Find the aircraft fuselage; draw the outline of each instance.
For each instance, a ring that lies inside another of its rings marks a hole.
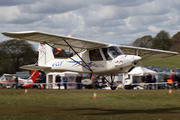
[[[125,55],[120,51],[117,50],[119,49],[113,46],[111,46],[110,50],[106,48],[99,48],[91,50],[87,50],[83,52],[79,53],[79,55],[83,60],[83,61],[76,55],[68,59],[55,59],[47,63],[46,66],[52,67],[50,68],[54,71],[70,71],[82,73],[91,73],[104,75],[104,74],[108,75],[109,74],[115,74],[122,73],[126,72],[136,65],[136,62],[140,60],[141,58],[141,57],[133,55]],[[92,72],[89,70],[90,68],[92,71]],[[85,62],[85,63],[83,62],[84,60]]]

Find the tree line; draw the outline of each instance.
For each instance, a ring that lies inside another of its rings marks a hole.
[[[13,74],[17,72],[15,71],[20,71],[20,68],[18,67],[28,64],[34,64],[37,60],[37,53],[34,49],[33,45],[27,42],[28,41],[21,40],[11,39],[13,40],[9,40],[1,42],[0,43],[0,75],[5,74],[3,73]]]
[[[21,69],[19,68],[24,65],[35,64],[37,62],[38,58],[38,51],[36,50],[35,49],[33,45],[28,42],[24,40],[11,39],[6,41],[0,42],[0,75],[5,74],[3,73],[11,74],[15,74],[18,70],[18,72],[23,70]],[[53,52],[56,58],[57,57],[68,57],[69,55],[69,53],[62,49],[61,51],[58,51],[58,49],[53,48]],[[72,52],[70,55],[72,56]]]
[[[176,33],[173,37],[170,37],[169,33],[163,30],[161,30],[154,38],[150,35],[146,35],[140,38],[137,38],[132,44],[133,46],[140,47],[150,48],[154,49],[167,50],[178,52],[180,53],[180,47],[179,49],[180,41],[180,32]]]

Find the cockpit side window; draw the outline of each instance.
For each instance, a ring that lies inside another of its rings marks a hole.
[[[8,80],[11,80],[12,77],[11,76],[7,76],[6,79],[6,80],[10,81]]]
[[[96,50],[89,50],[89,53],[90,61],[102,61],[104,59],[102,57],[99,49],[94,49]]]
[[[108,53],[108,52],[107,48],[102,48],[103,53],[107,61],[108,60],[112,60],[112,58]]]

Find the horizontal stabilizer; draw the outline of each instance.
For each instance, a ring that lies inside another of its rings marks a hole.
[[[38,70],[47,69],[51,69],[51,67],[38,66],[34,66],[34,64],[32,65],[25,65],[20,67],[21,69],[34,70]]]

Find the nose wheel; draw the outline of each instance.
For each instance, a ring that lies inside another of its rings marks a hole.
[[[114,90],[118,87],[111,87],[111,90]]]

